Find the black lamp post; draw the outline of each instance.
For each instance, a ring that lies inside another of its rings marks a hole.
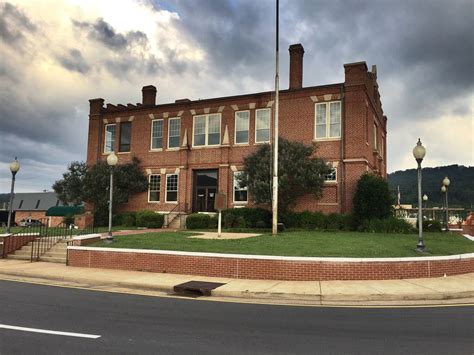
[[[421,163],[426,153],[426,149],[423,146],[420,139],[419,139],[416,145],[413,150],[413,155],[417,162],[418,166],[418,221],[419,239],[416,250],[419,252],[425,252],[425,247],[423,239],[422,228],[422,203],[421,182],[422,178],[421,167]]]
[[[109,197],[109,217],[108,234],[106,240],[107,243],[112,243],[113,241],[112,228],[112,219],[113,197],[113,177],[114,167],[117,163],[118,162],[118,158],[113,151],[107,156],[107,163],[110,167],[110,176]]]
[[[15,177],[20,168],[20,164],[15,156],[15,160],[10,164],[10,170],[12,174],[11,191],[10,196],[9,209],[7,227],[6,233],[10,233],[11,223],[11,218],[13,206],[14,196],[14,191]]]

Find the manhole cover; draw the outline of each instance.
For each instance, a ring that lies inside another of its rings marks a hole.
[[[199,281],[190,281],[174,286],[174,292],[181,294],[193,296],[210,296],[212,290],[220,286],[224,285],[224,283],[207,282]]]

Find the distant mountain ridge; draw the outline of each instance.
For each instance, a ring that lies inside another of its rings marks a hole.
[[[474,205],[474,167],[468,167],[460,165],[451,165],[439,167],[422,169],[422,193],[428,195],[428,206],[443,206],[444,195],[441,191],[442,181],[446,175],[451,181],[448,192],[448,198],[449,206],[454,207],[463,207],[471,210]],[[388,181],[390,189],[395,199],[397,195],[397,187],[400,186],[401,204],[417,204],[417,169],[409,169],[402,171],[398,171],[388,174]]]

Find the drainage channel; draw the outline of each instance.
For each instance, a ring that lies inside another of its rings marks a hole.
[[[175,285],[173,289],[175,294],[184,296],[193,297],[210,296],[213,289],[226,284],[224,283],[207,282],[199,281],[191,281],[176,285]]]

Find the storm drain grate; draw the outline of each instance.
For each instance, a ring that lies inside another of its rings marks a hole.
[[[212,290],[220,286],[225,285],[225,283],[206,282],[200,281],[191,281],[176,285],[173,288],[175,293],[188,296],[193,296],[197,297],[202,296],[210,296]]]

